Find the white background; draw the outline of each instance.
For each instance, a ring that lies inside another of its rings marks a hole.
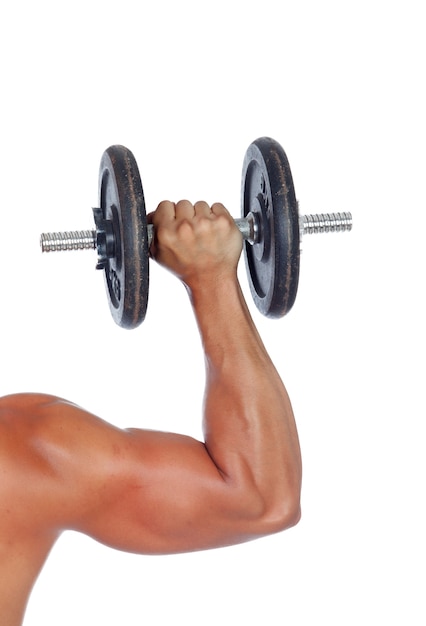
[[[425,419],[424,386],[425,72],[425,24],[421,1],[291,1],[139,2],[26,0],[2,5],[0,17],[1,96],[1,361],[0,394],[38,390],[64,396],[117,425],[169,429],[199,437],[204,373],[199,340],[184,289],[169,275],[151,263],[150,303],[146,322],[136,331],[124,331],[113,324],[100,273],[94,271],[95,253],[41,255],[38,238],[41,231],[92,228],[91,207],[97,204],[98,167],[103,150],[115,142],[128,146],[137,158],[150,211],[163,199],[221,201],[238,217],[242,160],[251,140],[266,134],[282,143],[290,162],[302,213],[352,211],[353,233],[304,239],[299,293],[294,309],[281,321],[265,320],[248,300],[257,325],[290,393],[298,423],[304,461],[303,518],[299,525],[285,533],[238,547],[171,557],[145,557],[115,552],[77,534],[67,533],[57,543],[31,597],[24,626],[209,624],[346,625],[425,624]],[[247,294],[244,263],[240,278]]]

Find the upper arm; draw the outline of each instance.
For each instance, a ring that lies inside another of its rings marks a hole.
[[[46,523],[52,524],[58,530],[73,529],[84,533],[113,548],[142,553],[168,553],[211,548],[239,542],[260,535],[257,515],[259,502],[249,491],[241,489],[221,473],[202,442],[183,435],[145,430],[119,429],[71,404],[60,401],[45,404],[39,412],[38,426],[32,434],[31,445],[49,469],[40,479],[41,488],[39,492],[46,515]]]
[[[257,528],[250,520],[251,509],[244,500],[247,496],[227,481],[212,460],[203,443],[183,435],[141,430],[129,430],[115,433],[111,440],[111,448],[106,458],[100,457],[97,471],[92,475],[88,504],[76,517],[75,528],[106,544],[119,549],[144,553],[168,553],[211,548],[246,540],[256,535]]]
[[[250,469],[241,464],[241,471],[231,479],[219,470],[204,443],[183,435],[136,429],[122,430],[70,403],[48,396],[28,396],[12,400],[8,427],[10,470],[10,496],[18,521],[30,531],[50,531],[57,534],[67,529],[80,531],[111,547],[142,553],[169,553],[211,548],[232,544],[282,529],[281,521],[264,517],[263,501],[250,481]]]

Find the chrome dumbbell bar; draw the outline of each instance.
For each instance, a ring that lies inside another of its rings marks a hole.
[[[71,251],[75,250],[96,249],[97,245],[97,230],[82,230],[80,231],[73,231],[42,233],[40,238],[41,252]],[[299,217],[300,235],[340,232],[350,231],[352,228],[352,213],[344,212],[342,213],[304,215]],[[258,243],[259,231],[256,220],[253,215],[249,213],[246,218],[238,218],[234,220],[244,239],[253,244]],[[151,244],[154,232],[154,226],[148,225],[147,229],[148,243]]]

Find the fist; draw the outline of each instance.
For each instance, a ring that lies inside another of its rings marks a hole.
[[[242,236],[230,214],[222,204],[217,203],[210,206],[205,202],[198,202],[193,205],[189,201],[183,200],[176,204],[166,201],[160,203],[156,211],[148,217],[154,228],[154,237],[151,247],[151,256],[159,263],[168,269],[190,288],[202,283],[219,280],[227,275],[236,275],[237,267],[242,248]]]

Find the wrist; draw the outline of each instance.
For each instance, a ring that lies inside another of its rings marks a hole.
[[[241,345],[250,343],[249,337],[255,337],[257,333],[239,283],[236,273],[219,277],[214,281],[205,282],[201,285],[196,285],[188,290],[191,302],[205,349],[224,347],[228,353],[232,345],[240,351]]]
[[[225,310],[234,303],[241,306],[241,290],[236,272],[233,273],[219,274],[209,277],[201,275],[194,279],[184,283],[192,304],[196,311],[200,308],[206,306],[207,310],[217,310],[222,308]]]

